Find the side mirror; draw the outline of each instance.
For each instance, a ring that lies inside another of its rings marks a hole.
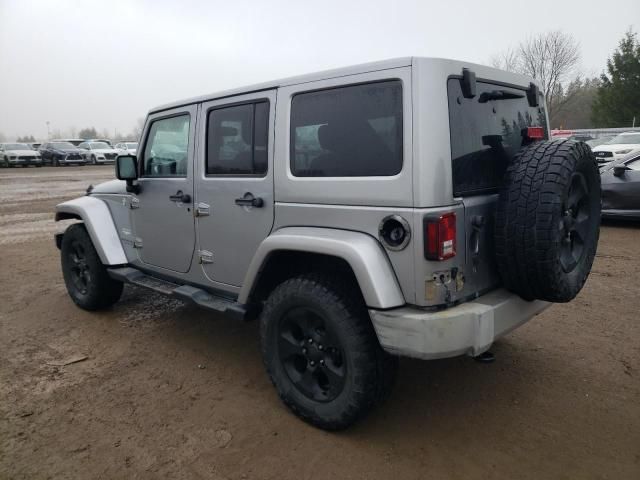
[[[138,178],[138,168],[136,156],[130,155],[119,155],[116,159],[116,177],[120,180],[125,180],[127,184],[127,191],[133,193],[139,193],[141,187],[135,182]]]
[[[626,171],[631,170],[628,166],[620,164],[621,165],[615,165],[613,168],[613,175],[617,177],[621,177],[624,176]]]

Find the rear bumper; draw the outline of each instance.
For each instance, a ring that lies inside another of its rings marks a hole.
[[[518,296],[503,289],[499,289],[482,296],[475,300],[441,311],[430,312],[414,307],[404,307],[388,310],[368,310],[381,346],[390,354],[426,359],[447,358],[466,354],[476,356],[489,349],[494,340],[523,324],[552,304],[541,301],[525,301]]]

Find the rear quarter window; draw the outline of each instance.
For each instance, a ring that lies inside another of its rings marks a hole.
[[[362,84],[297,94],[292,98],[291,113],[291,136],[290,147],[291,169],[295,176],[314,177],[394,176],[401,171],[403,162],[402,153],[402,89],[400,81],[395,80]]]
[[[527,99],[526,90],[478,81],[476,87],[476,95],[472,98],[465,98],[462,93],[460,78],[450,78],[447,83],[454,196],[461,196],[495,192],[501,186],[507,166],[517,152],[526,142],[523,130],[530,126],[542,126],[545,130],[545,138],[548,138],[546,115],[543,107],[530,107]]]

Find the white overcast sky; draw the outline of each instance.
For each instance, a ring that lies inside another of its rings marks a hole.
[[[410,55],[446,57],[487,64],[492,55],[536,33],[558,28],[574,36],[581,43],[583,72],[598,75],[628,27],[640,30],[640,0],[558,0],[502,1],[454,0],[434,2],[426,0],[319,0],[207,1],[185,0],[98,0],[0,0],[0,132],[9,137],[30,134],[45,139],[49,120],[52,131],[91,126],[127,133],[152,106],[178,99],[292,75],[363,62]]]

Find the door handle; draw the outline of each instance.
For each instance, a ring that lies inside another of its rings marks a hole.
[[[170,195],[169,198],[172,201],[176,202],[187,203],[187,204],[191,202],[191,196],[188,194],[184,194],[181,190],[177,190],[179,191],[174,195]]]
[[[235,199],[236,205],[243,206],[249,206],[258,208],[263,207],[264,203],[263,199],[259,197],[254,197],[250,192],[246,192],[242,198]]]

